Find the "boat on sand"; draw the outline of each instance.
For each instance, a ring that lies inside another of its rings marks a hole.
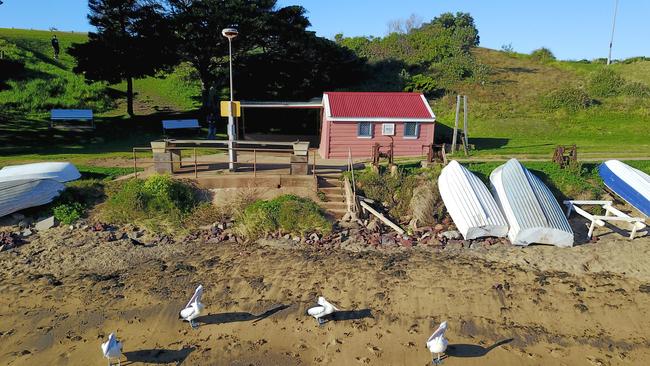
[[[608,160],[601,164],[598,169],[599,173],[605,184],[609,189],[628,203],[646,216],[650,216],[650,177],[649,175],[618,160]]]
[[[574,237],[573,232],[561,207],[547,186],[514,158],[494,170],[490,176],[491,188],[494,196],[509,224],[508,237],[513,244],[525,246],[534,243],[554,245],[560,247],[573,247]]]
[[[442,171],[438,180],[438,187],[446,208],[462,236],[467,240],[483,237],[505,237],[508,232],[508,224],[497,203],[484,183],[475,175],[453,159]]]

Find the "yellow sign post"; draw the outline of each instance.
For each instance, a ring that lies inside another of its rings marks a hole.
[[[241,115],[241,103],[238,101],[233,101],[231,106],[231,102],[229,101],[221,101],[220,104],[220,113],[222,117],[227,117],[232,115],[234,117],[240,117]]]

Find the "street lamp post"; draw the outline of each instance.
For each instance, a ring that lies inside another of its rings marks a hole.
[[[235,167],[234,165],[237,159],[236,153],[234,150],[235,130],[235,126],[233,112],[234,91],[233,86],[233,78],[232,55],[232,40],[239,34],[236,28],[226,28],[222,30],[222,35],[228,39],[229,45],[229,57],[230,79],[230,100],[228,120],[227,130],[228,136],[229,162],[229,170],[234,171]]]

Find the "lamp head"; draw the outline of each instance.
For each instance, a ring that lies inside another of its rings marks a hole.
[[[230,40],[231,40],[238,36],[238,30],[234,28],[226,28],[222,30],[222,35]]]

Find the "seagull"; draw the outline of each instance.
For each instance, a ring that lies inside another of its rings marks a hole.
[[[447,322],[443,321],[438,328],[429,338],[426,343],[427,347],[433,355],[433,353],[437,353],[437,359],[434,358],[432,362],[434,365],[438,365],[442,363],[440,356],[440,354],[445,352],[447,348],[448,344],[447,340],[444,336],[444,334],[447,329]]]
[[[325,299],[324,297],[320,296],[317,301],[318,305],[308,309],[307,314],[314,317],[318,322],[319,326],[326,322],[322,318],[333,313],[336,311],[339,311],[339,309]]]
[[[112,366],[111,359],[116,358],[117,360],[117,365],[120,366],[120,360],[122,348],[122,343],[117,340],[115,333],[111,333],[108,338],[106,342],[101,344],[101,348],[104,356],[108,359],[108,366]]]
[[[203,286],[199,285],[195,290],[194,294],[185,307],[179,313],[179,317],[189,322],[192,328],[195,329],[199,326],[194,321],[200,314],[204,308],[204,305],[200,302],[203,292]]]

